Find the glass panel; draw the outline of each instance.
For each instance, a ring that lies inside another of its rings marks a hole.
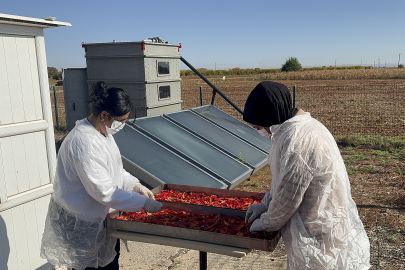
[[[209,145],[205,142],[181,128],[160,116],[150,118],[136,119],[135,125],[150,133],[156,137],[193,160],[214,172],[215,173],[231,184],[235,182],[243,176],[252,171],[251,169],[232,158]]]
[[[241,121],[238,120],[229,115],[215,107],[211,105],[205,106],[191,109],[196,112],[197,112],[215,123],[224,128],[243,139],[262,150],[269,153],[271,145],[271,140],[263,137],[254,129]]]
[[[201,117],[190,111],[182,111],[173,113],[166,114],[166,116],[181,124],[195,133],[220,147],[240,160],[247,163],[253,167],[257,167],[267,160],[267,155],[256,148],[227,132]]]
[[[159,99],[163,99],[170,98],[170,86],[159,86]]]
[[[166,75],[170,74],[169,66],[169,62],[158,62],[158,74],[161,75]]]
[[[140,133],[134,129],[126,125],[123,130],[115,134],[114,137],[122,155],[146,171],[162,181],[166,183],[216,188],[226,188],[226,185],[222,182],[216,179],[210,175],[202,171],[196,167]]]

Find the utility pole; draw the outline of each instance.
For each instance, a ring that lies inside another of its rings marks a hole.
[[[336,67],[336,61],[338,60],[335,60],[335,69]]]
[[[399,53],[398,68],[399,67],[400,61],[400,57],[401,53]]]

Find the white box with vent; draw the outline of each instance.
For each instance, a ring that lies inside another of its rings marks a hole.
[[[181,94],[180,83],[175,81],[164,81],[166,82],[148,83],[143,84],[141,83],[131,83],[111,82],[107,82],[108,87],[116,87],[121,88],[128,92],[135,109],[130,113],[130,118],[137,118],[146,116],[159,115],[170,112],[181,110]],[[89,87],[92,87],[93,83],[89,83]]]
[[[130,118],[134,118],[159,114],[181,110],[180,68],[179,61],[180,58],[179,51],[180,44],[172,44],[145,40],[138,42],[121,42],[84,44],[87,67],[87,79],[89,91],[90,91],[94,83],[101,80],[107,83],[108,87],[118,87],[123,89],[128,92],[136,109],[131,113]]]

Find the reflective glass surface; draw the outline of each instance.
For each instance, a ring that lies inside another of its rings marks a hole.
[[[196,186],[216,188],[226,188],[225,184],[199,169],[173,153],[166,149],[129,126],[127,124],[124,129],[114,135],[115,140],[120,150],[122,156],[128,159],[152,175],[164,182],[170,184],[176,184]]]
[[[245,162],[253,167],[257,167],[258,166],[267,160],[267,155],[256,148],[253,147],[249,144],[231,134],[192,112],[188,110],[167,114],[166,116],[189,129],[210,142],[218,146],[240,160]]]
[[[166,74],[170,74],[169,63],[170,62],[158,62],[158,73],[159,75]]]
[[[133,123],[137,126],[151,134],[163,142],[177,150],[192,160],[212,171],[230,184],[234,183],[243,176],[252,171],[250,168],[245,165],[240,163],[233,158],[214,148],[210,145],[176,125],[161,116],[138,119]]]
[[[170,98],[170,86],[159,86],[159,99],[161,99]]]
[[[271,140],[263,137],[254,129],[241,121],[238,120],[215,107],[210,105],[201,107],[191,109],[202,115],[215,123],[231,132],[236,135],[266,152],[269,153],[271,145]]]

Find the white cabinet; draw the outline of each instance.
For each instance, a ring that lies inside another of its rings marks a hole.
[[[43,32],[43,28],[62,26],[71,24],[4,14],[0,14],[0,159],[0,269],[16,270],[37,269],[52,269],[53,267],[40,257],[40,245],[54,176],[56,160],[53,125],[49,89]]]

